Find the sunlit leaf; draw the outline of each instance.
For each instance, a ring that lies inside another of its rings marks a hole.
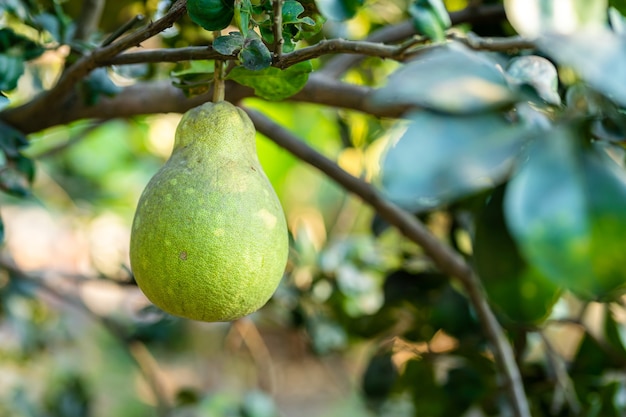
[[[626,83],[624,83],[621,74],[626,74],[626,39],[608,30],[580,33],[570,35],[548,34],[544,35],[537,40],[539,47],[559,64],[571,68],[591,86],[623,106],[626,106]]]
[[[17,86],[18,81],[24,71],[24,62],[20,57],[14,56],[9,56],[5,54],[0,54],[0,91],[9,91],[15,89]]]
[[[406,64],[390,76],[387,85],[375,91],[370,99],[376,105],[382,107],[392,107],[402,105],[411,105],[448,113],[463,114],[473,113],[503,107],[512,103],[516,97],[515,93],[510,89],[503,73],[494,61],[479,53],[457,44],[447,44],[422,54],[416,59]]]
[[[255,94],[268,100],[282,100],[291,96],[301,90],[307,82],[309,73],[312,71],[311,63],[307,61],[292,66],[284,70],[274,67],[269,67],[262,70],[254,71],[241,67],[236,67],[228,74],[227,78],[235,81],[243,85],[254,88]]]
[[[467,194],[491,187],[502,181],[509,171],[516,155],[529,132],[529,128],[519,125],[512,125],[498,113],[490,113],[466,116],[450,116],[423,111],[417,111],[407,116],[410,121],[408,128],[402,137],[392,143],[384,155],[381,165],[381,185],[386,196],[399,205],[412,211],[426,210],[452,201]]]
[[[474,264],[489,297],[490,302],[508,319],[522,324],[536,324],[548,317],[561,292],[558,287],[525,261],[508,231],[505,223],[502,205],[504,187],[498,187],[491,196],[482,212],[477,218],[473,251]]]
[[[505,0],[504,3],[507,19],[518,33],[524,36],[534,37],[547,32],[574,33],[585,29],[601,27],[606,21],[607,8],[608,4],[607,0],[562,0],[558,1],[550,0]]]
[[[521,165],[508,186],[505,198],[505,213],[507,224],[526,259],[543,274],[557,284],[569,289],[583,297],[595,300],[613,297],[623,292],[626,286],[626,271],[623,267],[626,251],[623,241],[626,231],[626,173],[599,146],[583,147],[584,140],[576,128],[560,127],[548,132],[533,142],[529,148],[527,161]]]

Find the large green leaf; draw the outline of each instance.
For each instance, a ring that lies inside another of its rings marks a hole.
[[[302,89],[307,82],[309,73],[313,70],[310,62],[305,62],[299,63],[284,70],[274,67],[269,67],[262,70],[255,71],[240,67],[236,67],[228,74],[227,78],[235,81],[243,85],[254,88],[255,94],[268,100],[274,100],[278,101],[288,98]]]
[[[471,50],[459,44],[448,44],[423,53],[416,59],[406,64],[390,76],[387,85],[375,91],[370,99],[376,106],[387,107],[411,105],[448,113],[461,114],[475,113],[506,106],[514,102],[516,95],[510,88],[503,73],[495,62],[485,55]]]
[[[571,35],[547,34],[538,39],[537,43],[540,48],[560,65],[570,67],[591,86],[623,106],[626,106],[626,85],[622,76],[626,73],[626,39],[608,30],[590,32]]]
[[[548,317],[561,292],[558,287],[525,261],[508,231],[505,223],[502,205],[504,190],[503,186],[497,188],[492,195],[476,221],[475,237],[473,246],[474,264],[488,294],[490,302],[508,319],[523,324],[536,324]]]
[[[507,224],[526,259],[535,267],[555,283],[571,290],[585,298],[594,300],[611,298],[624,292],[626,288],[626,270],[623,263],[626,258],[626,247],[623,240],[626,235],[626,174],[608,155],[605,151],[595,146],[584,146],[584,139],[575,127],[558,127],[533,142],[528,152],[528,159],[519,169],[511,181],[505,196],[505,213]]]
[[[381,165],[381,185],[386,196],[396,203],[409,210],[416,211],[431,209],[473,192],[493,186],[503,180],[510,170],[512,163],[529,131],[527,127],[511,124],[498,113],[492,113],[464,116],[452,116],[424,111],[416,111],[407,116],[410,121],[407,131],[386,150]]]

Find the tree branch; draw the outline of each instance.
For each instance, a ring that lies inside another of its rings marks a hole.
[[[166,15],[157,21],[149,24],[143,28],[105,47],[94,50],[91,54],[82,57],[63,74],[55,86],[24,105],[4,111],[5,120],[12,119],[14,126],[23,126],[44,115],[49,114],[51,108],[62,108],[66,103],[66,98],[76,84],[98,66],[101,61],[105,61],[117,55],[123,51],[135,46],[170,27],[181,17],[186,10],[186,0],[177,0]]]
[[[395,227],[409,239],[418,244],[443,273],[457,278],[462,285],[481,322],[484,331],[491,343],[496,361],[505,379],[507,392],[516,417],[530,417],[530,412],[521,377],[512,349],[503,330],[487,302],[486,296],[479,278],[461,256],[448,246],[442,243],[418,220],[414,216],[381,197],[373,187],[364,181],[349,174],[336,164],[307,145],[281,126],[254,110],[244,108],[254,123],[258,131],[300,159],[317,168],[344,188],[360,197],[363,201],[373,207],[379,215]]]
[[[472,24],[505,19],[504,9],[502,5],[485,5],[479,7],[471,6],[465,9],[455,12],[450,13],[452,25],[456,25],[464,23],[470,23]],[[366,41],[377,43],[390,43],[399,42],[416,34],[412,20],[408,19],[398,24],[384,27],[374,32],[366,38]],[[336,78],[343,74],[346,70],[359,63],[363,58],[362,56],[340,55],[328,61],[322,70],[329,77]]]
[[[106,120],[137,115],[174,112],[181,113],[210,100],[212,96],[212,89],[204,94],[190,98],[186,97],[182,91],[167,81],[146,82],[123,88],[114,98],[102,97],[94,106],[88,106],[78,97],[66,101],[64,107],[58,107],[25,121],[12,112],[0,112],[0,118],[25,134],[36,132],[56,125],[65,124],[82,119]],[[401,106],[380,108],[370,103],[368,98],[373,89],[368,87],[346,83],[326,78],[314,72],[304,88],[289,99],[291,101],[312,103],[361,111],[375,116],[397,118],[407,111],[409,107]],[[236,103],[245,98],[254,96],[254,90],[230,81],[226,81],[226,101]]]

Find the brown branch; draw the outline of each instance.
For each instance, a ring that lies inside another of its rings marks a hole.
[[[486,5],[478,7],[471,7],[455,12],[450,12],[450,18],[453,26],[464,23],[470,23],[472,24],[505,19],[504,9],[502,5]],[[392,43],[402,41],[416,34],[414,26],[410,19],[395,25],[386,26],[369,35],[365,40],[374,43]],[[343,74],[346,70],[359,63],[364,56],[339,55],[328,61],[322,71],[329,77],[336,78]]]
[[[94,50],[92,53],[81,58],[65,72],[54,87],[38,96],[26,104],[7,110],[4,115],[5,120],[12,119],[14,126],[25,125],[50,113],[50,109],[57,109],[65,106],[67,97],[71,92],[74,86],[94,69],[98,67],[101,61],[105,61],[132,47],[137,46],[147,39],[152,37],[170,27],[182,16],[186,9],[186,0],[178,0],[164,17],[125,37],[105,47]]]
[[[513,351],[502,328],[488,304],[485,292],[477,275],[459,254],[433,236],[423,224],[412,215],[383,198],[373,187],[364,181],[349,174],[332,161],[317,152],[280,125],[272,121],[257,111],[245,108],[259,132],[300,159],[317,168],[344,188],[360,197],[363,201],[373,207],[379,215],[395,227],[408,238],[419,245],[443,273],[457,278],[462,285],[481,322],[483,329],[491,343],[496,361],[505,379],[507,392],[516,417],[531,417],[520,373],[516,363]]]
[[[204,94],[190,98],[186,97],[183,92],[167,81],[158,81],[154,82],[146,82],[123,88],[114,98],[102,97],[94,106],[87,106],[79,99],[67,101],[64,107],[58,107],[36,118],[24,121],[14,113],[0,112],[0,118],[25,134],[36,132],[54,126],[82,119],[106,120],[137,115],[174,112],[183,113],[191,108],[211,100],[212,90]],[[304,88],[289,99],[293,101],[312,103],[360,111],[376,116],[396,118],[405,113],[408,108],[404,106],[378,108],[367,99],[373,90],[369,87],[351,84],[329,79],[317,74],[312,74]],[[227,80],[225,100],[236,103],[247,97],[254,97],[254,90]]]

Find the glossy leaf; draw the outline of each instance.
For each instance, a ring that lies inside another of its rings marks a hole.
[[[440,0],[415,0],[408,9],[411,16],[413,25],[417,33],[425,36],[437,42],[446,40],[445,32],[451,25],[450,17],[442,1]]]
[[[255,94],[268,100],[282,100],[291,96],[301,90],[308,80],[308,75],[312,70],[311,62],[303,62],[282,70],[274,67],[270,67],[259,71],[254,71],[241,67],[236,67],[228,74],[227,78],[235,81],[243,85],[254,88]]]
[[[316,0],[316,4],[319,10],[324,17],[330,20],[343,21],[352,18],[356,13],[360,7],[364,4],[363,0]]]
[[[381,163],[381,184],[384,194],[398,205],[414,212],[431,209],[473,192],[492,187],[500,182],[506,177],[519,150],[529,132],[529,128],[519,125],[512,125],[498,113],[489,113],[465,116],[452,116],[424,111],[416,111],[407,116],[410,123],[405,133],[388,147]]]
[[[234,0],[189,0],[187,3],[187,11],[192,21],[209,31],[215,31],[224,29],[230,24],[234,16]]]
[[[283,3],[282,10],[282,20],[283,24],[293,24],[302,23],[308,25],[315,25],[315,21],[310,17],[306,16],[301,18],[299,16],[306,11],[305,10],[304,6],[297,1],[292,0],[288,0]]]
[[[545,34],[536,41],[539,47],[559,64],[571,68],[591,86],[608,97],[621,105],[626,107],[626,84],[620,75],[626,73],[626,39],[606,29],[595,31],[591,33],[580,33],[571,35]]]
[[[225,36],[221,36],[215,39],[212,45],[215,50],[221,54],[226,55],[232,55],[243,47],[244,43],[244,36],[239,32],[231,32]]]
[[[240,58],[244,67],[249,70],[256,71],[266,69],[272,64],[272,57],[271,53],[265,44],[258,38],[248,38],[244,43],[244,45],[240,53]]]
[[[488,294],[489,300],[506,318],[515,322],[525,324],[536,324],[548,317],[561,292],[558,287],[525,261],[508,231],[505,222],[502,206],[504,191],[504,187],[498,187],[493,193],[476,222],[475,238],[473,246],[474,265]]]
[[[505,214],[508,227],[526,259],[543,274],[557,284],[573,291],[584,298],[594,300],[611,298],[623,293],[626,286],[626,271],[623,267],[626,251],[623,241],[626,231],[626,173],[603,150],[594,146],[585,148],[579,131],[573,128],[559,127],[535,140],[529,148],[527,161],[520,166],[510,183],[505,196]]]
[[[369,99],[376,105],[382,107],[406,106],[411,105],[448,113],[459,114],[475,113],[504,107],[513,103],[517,96],[509,87],[504,75],[495,62],[483,54],[470,50],[460,44],[447,44],[422,54],[416,59],[406,64],[390,76],[387,85],[375,91]]]

